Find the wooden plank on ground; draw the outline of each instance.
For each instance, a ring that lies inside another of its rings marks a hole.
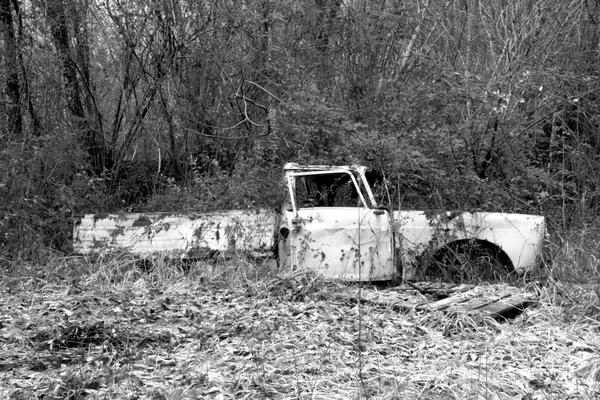
[[[395,291],[384,291],[362,290],[362,301],[368,304],[389,308],[396,311],[408,311],[412,309],[416,302],[423,302],[423,296],[418,293],[399,293]]]
[[[447,298],[435,301],[431,301],[420,304],[416,306],[417,311],[418,310],[441,311],[449,307],[454,304],[467,301],[468,297],[462,293],[461,294],[448,297]]]
[[[480,314],[493,317],[498,316],[504,316],[508,313],[516,310],[521,311],[529,305],[533,300],[531,296],[527,294],[514,294],[509,297],[504,298],[496,302],[488,304],[475,310]]]
[[[379,290],[375,288],[362,288],[360,302],[364,304],[387,308],[397,311],[412,311],[410,310],[452,312],[477,314],[492,317],[503,316],[515,309],[521,310],[532,301],[531,295],[522,292],[519,288],[503,285],[488,285],[484,286],[471,286],[469,290],[457,292],[450,296],[438,300],[436,296],[426,296],[416,290],[411,290],[401,287]],[[357,290],[339,293],[337,299],[354,304],[359,302]]]
[[[467,301],[459,304],[453,304],[445,310],[448,312],[472,312],[476,310],[489,304],[494,303],[502,299],[508,298],[514,294],[514,290],[508,289],[504,289],[499,291],[490,290],[490,292],[481,291],[478,293],[473,293]]]
[[[424,294],[432,294],[438,296],[448,296],[452,294],[466,291],[471,289],[475,286],[468,284],[459,284],[439,282],[407,282],[399,287],[406,287],[410,289],[416,290]]]

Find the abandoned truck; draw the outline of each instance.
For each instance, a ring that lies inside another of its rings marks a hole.
[[[74,252],[85,255],[98,255],[123,251],[146,260],[156,257],[174,257],[194,260],[208,253],[246,252],[255,255],[275,254],[280,268],[293,270],[302,269],[314,270],[328,278],[350,281],[413,280],[427,279],[472,280],[494,280],[530,270],[539,262],[546,230],[544,216],[486,212],[433,212],[390,210],[381,207],[377,202],[363,166],[345,166],[301,165],[290,163],[284,166],[286,200],[280,211],[260,210],[233,210],[220,212],[92,214],[81,216],[74,222]]]

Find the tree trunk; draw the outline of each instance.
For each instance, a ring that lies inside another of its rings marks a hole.
[[[89,98],[83,95],[78,78],[78,71],[84,71],[85,75],[80,78],[85,81],[89,65],[78,69],[73,57],[65,8],[63,0],[47,0],[47,15],[53,39],[62,67],[68,107],[75,123],[80,129],[85,150],[90,157],[92,166],[96,172],[100,172],[105,168],[110,167],[110,158],[107,153],[102,134],[92,127],[91,119],[84,108],[84,100]],[[78,37],[78,43],[83,39]],[[79,55],[83,54],[78,50]]]
[[[71,55],[69,31],[68,28],[64,5],[62,0],[47,0],[47,15],[49,20],[52,37],[61,63],[69,110],[73,116],[81,122],[85,120],[85,115],[81,100],[80,89],[77,77],[77,69]]]
[[[13,20],[12,9],[10,0],[0,0],[0,27],[5,49],[5,57],[4,68],[6,72],[4,93],[3,94],[5,106],[4,109],[7,121],[5,134],[9,136],[21,136],[22,132],[22,116],[20,104],[20,100],[21,90],[19,81],[18,66],[18,49]]]
[[[179,180],[182,179],[181,172],[181,167],[179,158],[179,154],[176,142],[174,120],[171,108],[169,104],[169,100],[162,87],[160,87],[159,90],[160,98],[160,102],[162,106],[162,110],[165,121],[167,124],[167,128],[169,143],[171,172],[175,178]]]
[[[316,28],[318,29],[315,41],[315,48],[319,57],[318,72],[321,77],[321,81],[319,85],[325,88],[331,85],[335,72],[333,67],[334,65],[330,53],[330,40],[333,30],[336,18],[342,4],[342,0],[314,0],[318,10]]]
[[[40,136],[42,127],[39,117],[35,108],[29,85],[29,78],[30,74],[23,58],[23,49],[21,43],[24,37],[22,15],[20,9],[19,0],[11,0],[15,12],[16,18],[15,24],[17,29],[17,43],[18,47],[17,56],[18,67],[21,74],[20,87],[22,95],[26,104],[30,120],[30,131],[33,136]]]

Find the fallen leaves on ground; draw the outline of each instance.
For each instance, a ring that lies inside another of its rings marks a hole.
[[[316,291],[306,289],[315,281],[296,276],[291,279],[276,278],[241,287],[200,283],[188,278],[158,286],[142,276],[127,284],[97,286],[93,282],[74,285],[68,283],[40,286],[2,287],[0,306],[0,397],[10,399],[194,399],[198,398],[227,399],[287,398],[326,399],[371,398],[394,399],[594,399],[600,397],[600,323],[592,317],[573,322],[561,320],[552,304],[541,303],[509,322],[477,321],[463,315],[429,311],[405,310],[401,312],[372,304],[342,300],[370,289],[321,283]]]

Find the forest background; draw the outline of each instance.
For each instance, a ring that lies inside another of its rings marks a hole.
[[[600,2],[596,0],[532,0],[510,1],[474,0],[293,0],[142,0],[133,2],[118,0],[0,0],[0,131],[0,261],[11,265],[17,260],[41,261],[51,255],[69,253],[74,213],[124,210],[169,211],[277,207],[281,198],[280,175],[284,162],[370,165],[387,178],[393,208],[484,210],[544,214],[548,219],[553,255],[569,253],[571,265],[597,270],[600,193]]]

